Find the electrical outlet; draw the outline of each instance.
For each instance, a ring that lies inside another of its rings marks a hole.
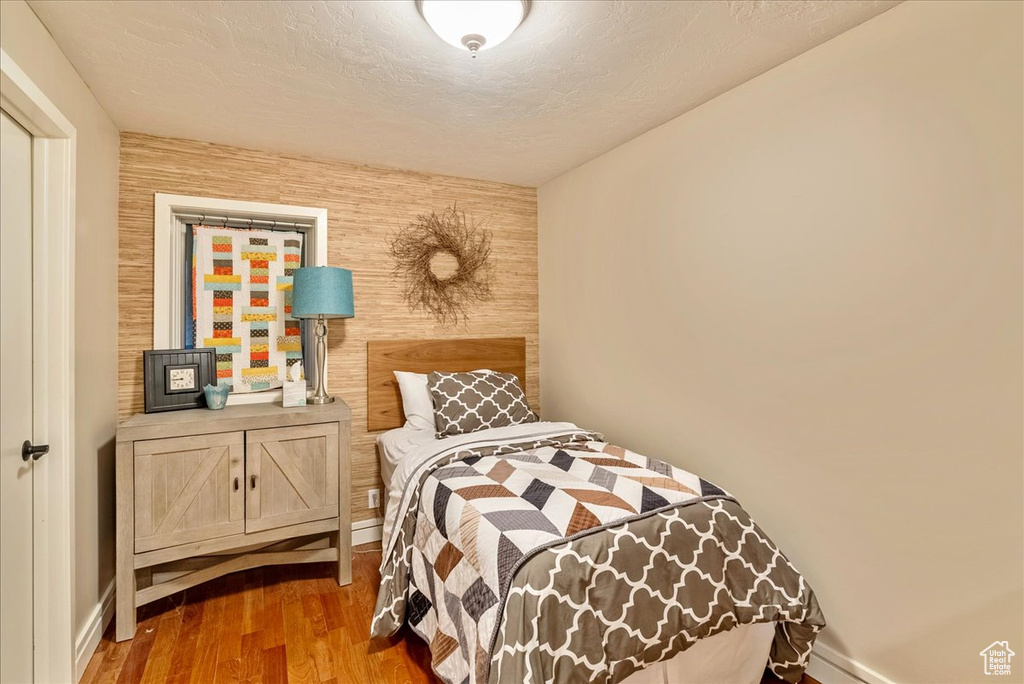
[[[368,490],[368,508],[373,509],[379,508],[380,504],[380,490],[376,489]]]

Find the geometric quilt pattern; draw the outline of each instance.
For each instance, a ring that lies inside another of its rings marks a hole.
[[[428,386],[434,407],[436,433],[438,438],[511,425],[536,422],[538,417],[530,408],[516,375],[510,373],[490,372],[469,372],[461,373],[433,372],[428,375]]]
[[[718,487],[686,471],[609,444],[581,437],[579,431],[564,442],[520,449],[465,449],[453,459],[443,459],[420,480],[418,503],[411,498],[398,518],[414,522],[398,530],[391,557],[382,563],[382,586],[372,629],[380,637],[398,628],[402,615],[431,646],[433,670],[446,682],[485,684],[496,659],[495,644],[517,643],[517,634],[502,632],[502,620],[513,580],[549,549],[588,543],[606,554],[602,539],[614,540],[623,523],[642,521],[652,526],[656,540],[664,518],[692,504],[725,501],[738,508],[730,496]],[[757,597],[772,609],[751,611],[747,621],[767,621],[764,616],[784,616],[778,607],[803,579],[787,564],[755,557],[771,545],[748,543],[750,558],[744,558],[744,539],[727,541],[737,548],[737,559],[725,568],[714,554],[703,554],[704,573],[737,573],[736,584],[761,581],[747,577],[758,564],[777,568],[773,588]],[[550,672],[529,669],[554,656],[535,635],[514,649],[499,681],[554,681]],[[647,543],[619,556],[602,580],[628,587],[638,568],[660,565],[658,544]],[[579,574],[554,572],[547,596],[557,599],[546,608],[529,615],[534,628],[545,613],[573,625],[573,605],[559,607],[558,597],[581,582]],[[702,637],[728,623],[724,616],[737,614],[732,603],[714,598],[714,605],[704,605],[702,595],[693,595],[694,610],[707,619],[688,626]],[[656,609],[650,602],[618,619],[631,630],[647,629],[644,623]],[[814,623],[816,604],[809,590],[798,593],[796,611],[784,613]],[[806,654],[819,627],[810,623],[798,643],[781,649]],[[591,674],[595,681],[605,681],[615,663],[598,664]],[[779,675],[800,671],[805,663],[797,655],[790,670],[780,666]],[[542,633],[565,632],[560,624],[546,624]],[[644,642],[650,654],[668,654],[672,648],[655,648]],[[591,647],[592,638],[573,645],[581,651]],[[681,581],[678,577],[671,584],[677,592]],[[680,604],[674,596],[664,606]],[[524,616],[516,612],[516,629]],[[676,643],[676,651],[690,643]],[[678,630],[663,639],[677,638]]]
[[[701,640],[740,625],[775,623],[775,634],[767,664],[776,676],[790,682],[800,681],[816,637],[825,622],[813,593],[789,561],[734,500],[713,498],[620,524],[592,536],[556,545],[534,556],[516,575],[506,599],[504,623],[492,648],[490,682],[563,681],[570,678],[539,676],[551,662],[535,656],[536,651],[572,654],[572,681],[620,682],[644,666],[672,658]],[[601,569],[616,568],[617,574]]]
[[[441,659],[435,652],[433,667],[455,681],[485,682],[490,660],[491,639],[501,611],[499,606],[515,571],[530,552],[596,528],[701,497],[705,482],[689,473],[606,444],[590,442],[564,448],[544,447],[517,459],[489,456],[468,459],[437,469],[425,484],[421,506],[430,506],[431,517],[418,527],[413,576],[434,577],[434,590],[427,589],[410,624],[417,629],[424,618],[438,616],[429,642],[450,638],[466,647],[466,658],[453,648]],[[438,584],[445,598],[437,607]],[[424,610],[427,604],[436,607],[433,613]]]
[[[195,321],[195,347],[212,347],[216,349],[217,379],[230,381],[234,393],[254,392],[282,386],[289,366],[303,359],[299,321],[291,317],[292,277],[301,262],[303,235],[297,232],[239,229],[193,225],[193,314]]]

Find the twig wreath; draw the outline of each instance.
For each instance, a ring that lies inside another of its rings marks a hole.
[[[492,296],[493,274],[489,260],[491,252],[491,233],[477,224],[468,222],[464,213],[454,204],[438,214],[434,212],[420,215],[394,236],[389,245],[390,254],[395,260],[393,275],[405,279],[404,297],[411,310],[421,309],[430,313],[441,323],[454,325],[467,318],[467,310],[470,303],[489,300]]]

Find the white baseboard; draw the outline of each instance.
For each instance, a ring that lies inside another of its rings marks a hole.
[[[382,540],[382,534],[383,520],[380,518],[374,518],[366,520],[357,521],[352,524],[352,546],[370,543]]]
[[[102,636],[114,613],[115,582],[112,580],[102,594],[99,603],[94,607],[76,638],[75,645],[75,682],[79,681],[98,645]]]
[[[822,684],[894,684],[896,683],[871,669],[827,646],[819,643],[815,645],[814,649],[811,655],[806,673]]]

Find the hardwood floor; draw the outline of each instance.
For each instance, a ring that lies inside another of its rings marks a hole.
[[[80,684],[134,684],[138,683],[201,684],[244,682],[263,684],[441,684],[430,670],[430,653],[425,643],[406,628],[389,640],[369,640],[369,626],[379,584],[380,545],[354,547],[352,585],[338,587],[333,563],[260,568],[223,577],[141,608],[135,639],[119,643],[113,642],[113,622],[102,639],[83,676]],[[769,684],[779,681],[767,674],[761,684]],[[801,684],[818,684],[806,676]]]

